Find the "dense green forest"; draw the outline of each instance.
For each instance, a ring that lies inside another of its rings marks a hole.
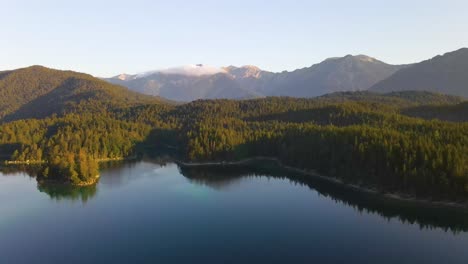
[[[1,103],[2,115],[0,121],[0,155],[2,159],[20,163],[39,163],[38,180],[42,182],[52,181],[67,182],[76,185],[95,183],[100,161],[104,160],[136,157],[158,153],[169,153],[179,159],[198,162],[238,160],[256,156],[275,157],[286,165],[312,171],[347,182],[369,186],[385,192],[398,192],[437,199],[466,199],[468,195],[468,124],[465,118],[468,105],[462,98],[423,92],[400,92],[381,95],[368,92],[355,92],[337,93],[311,99],[276,97],[247,100],[200,100],[185,104],[176,104],[152,97],[136,95],[122,87],[103,83],[99,80],[78,74],[49,85],[57,87],[36,96],[30,95],[30,101]],[[9,77],[8,73],[0,73],[0,86]],[[48,69],[34,68],[30,71],[48,71]]]
[[[226,100],[205,100],[177,106],[162,104],[143,105],[134,107],[126,107],[103,113],[84,113],[8,122],[1,126],[0,136],[2,153],[6,159],[21,161],[46,161],[39,178],[60,180],[64,178],[75,184],[86,183],[98,174],[98,160],[129,157],[167,150],[186,160],[195,161],[218,161],[235,160],[256,156],[276,157],[285,164],[304,169],[314,170],[324,175],[335,177],[351,182],[376,186],[384,191],[405,192],[422,196],[435,196],[448,199],[464,197],[468,191],[468,123],[417,119],[400,114],[401,105],[360,99],[337,102],[333,100],[280,98],[270,98],[240,101]]]

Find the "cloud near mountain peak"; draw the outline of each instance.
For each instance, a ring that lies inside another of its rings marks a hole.
[[[187,65],[158,70],[144,73],[143,74],[139,74],[138,77],[144,77],[155,73],[174,74],[185,75],[190,76],[194,76],[213,75],[219,73],[225,73],[227,72],[223,68],[211,66],[200,64],[190,64],[192,65]]]

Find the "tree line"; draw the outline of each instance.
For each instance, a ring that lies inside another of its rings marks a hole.
[[[266,156],[278,158],[285,164],[307,170],[313,170],[326,176],[339,178],[344,181],[371,186],[382,191],[397,192],[442,199],[464,199],[468,193],[468,123],[427,120],[406,116],[403,110],[409,103],[394,104],[395,101],[406,102],[401,97],[384,98],[373,95],[366,101],[366,94],[350,94],[313,99],[279,98],[275,97],[250,100],[202,100],[180,105],[153,104],[133,106],[123,106],[119,108],[50,116],[42,119],[27,119],[4,123],[0,127],[0,155],[6,159],[21,161],[44,161],[39,178],[46,180],[58,180],[79,184],[91,181],[98,173],[98,161],[102,159],[131,157],[171,149],[173,154],[190,161],[221,161],[242,159],[255,156]],[[439,98],[429,97],[434,101]]]

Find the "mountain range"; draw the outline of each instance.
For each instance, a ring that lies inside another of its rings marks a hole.
[[[368,56],[362,55],[330,58],[306,68],[277,73],[266,71],[251,65],[239,67],[232,66],[217,68],[199,64],[133,75],[123,74],[104,79],[112,83],[126,86],[131,90],[150,95],[155,95],[177,101],[191,101],[199,99],[215,99],[219,98],[240,99],[270,96],[313,97],[335,92],[346,91],[358,91],[369,90],[377,92],[385,92],[411,90],[423,90],[459,96],[468,97],[468,48],[463,48],[456,51],[447,53],[419,63],[404,65],[391,65]]]
[[[307,68],[300,69],[290,72],[272,73],[251,65],[239,67],[231,66],[216,69],[216,68],[199,64],[135,75],[122,74],[105,79],[109,82],[125,86],[134,91],[151,95],[156,95],[176,101],[190,101],[198,99],[214,99],[218,98],[239,99],[273,96],[313,97],[332,92],[366,90],[378,82],[388,77],[405,66],[399,65],[390,65],[370,57],[362,55],[354,56],[349,55],[341,58],[331,58]]]

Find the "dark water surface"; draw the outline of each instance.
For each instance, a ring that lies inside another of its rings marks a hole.
[[[162,165],[149,162],[134,162],[103,168],[99,183],[94,187],[73,189],[54,186],[38,186],[35,179],[22,172],[0,173],[0,263],[468,263],[468,217],[467,213],[446,209],[424,208],[361,194],[340,187],[280,171],[243,168],[181,169],[173,163]]]

